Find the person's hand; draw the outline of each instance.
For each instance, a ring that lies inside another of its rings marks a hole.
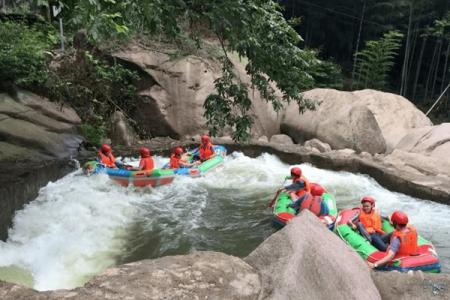
[[[377,267],[376,263],[367,262],[368,267],[371,269],[377,268],[378,266]]]

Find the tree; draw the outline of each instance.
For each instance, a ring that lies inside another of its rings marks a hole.
[[[216,93],[208,98],[205,103],[205,115],[213,135],[223,126],[232,126],[235,130],[234,139],[248,139],[252,120],[250,114],[250,101],[246,87],[232,71],[228,52],[235,51],[239,56],[248,58],[246,70],[251,79],[252,87],[258,89],[265,100],[271,103],[276,111],[280,110],[284,102],[297,101],[300,111],[313,108],[312,102],[302,98],[300,94],[304,89],[311,87],[314,81],[308,71],[318,60],[312,52],[302,50],[298,46],[302,39],[284,18],[277,3],[270,0],[175,0],[171,1],[161,0],[126,0],[122,1],[110,0],[65,0],[66,16],[70,17],[74,29],[85,27],[93,41],[129,36],[134,32],[145,33],[150,35],[174,40],[182,35],[189,35],[201,47],[200,39],[205,30],[212,32],[218,40],[223,53],[223,76],[216,81]],[[282,102],[276,97],[273,84],[282,92]]]
[[[386,79],[389,72],[392,68],[394,64],[394,59],[397,54],[397,51],[400,47],[403,36],[404,35],[397,31],[391,31],[387,33],[379,40],[368,41],[363,51],[356,53],[358,65],[357,72],[357,86],[361,88],[369,88],[384,89],[386,85]]]

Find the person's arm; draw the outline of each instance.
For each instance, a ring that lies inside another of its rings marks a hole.
[[[352,229],[356,230],[357,226],[355,224],[359,219],[359,217],[360,213],[358,212],[354,217],[347,222],[348,225],[352,227]]]
[[[373,263],[367,262],[368,265],[371,269],[376,268],[385,264],[389,262],[394,258],[396,253],[389,249],[388,252],[388,254],[383,258]]]
[[[394,238],[396,239],[393,239],[389,248],[388,251],[387,255],[381,259],[373,263],[368,262],[367,264],[371,269],[376,268],[385,264],[391,261],[395,256],[400,246],[400,241],[398,238]]]

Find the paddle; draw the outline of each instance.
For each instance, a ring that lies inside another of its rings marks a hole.
[[[278,189],[276,194],[274,198],[269,202],[268,207],[271,208],[272,208],[281,191],[282,191],[281,189],[284,185],[286,181],[289,178],[285,178],[282,184],[279,189]]]

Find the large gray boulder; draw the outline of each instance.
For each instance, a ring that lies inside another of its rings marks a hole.
[[[291,145],[294,144],[293,140],[288,135],[282,134],[276,134],[278,135],[273,135],[270,139],[270,143],[281,144],[287,144]]]
[[[415,300],[432,299],[437,300],[450,299],[450,274],[430,274],[419,272],[397,273],[399,272],[372,272],[372,278],[380,293],[383,300]]]
[[[0,93],[0,160],[11,160],[50,157],[68,157],[76,152],[81,141],[81,137],[77,133],[77,127],[82,122],[74,110],[66,105],[63,105],[51,102],[44,98],[29,92],[20,90],[15,98],[5,93]]]
[[[221,64],[215,59],[191,55],[179,58],[171,58],[170,54],[174,50],[166,47],[161,51],[147,48],[137,44],[132,44],[127,48],[115,53],[114,56],[124,61],[138,70],[143,79],[139,87],[139,98],[135,118],[143,128],[155,136],[170,136],[174,138],[184,138],[207,132],[206,121],[203,116],[204,110],[203,105],[206,98],[215,90],[214,81],[221,76]],[[270,136],[279,132],[280,119],[274,111],[271,105],[262,100],[258,91],[250,89],[250,79],[245,72],[245,65],[231,56],[235,68],[235,72],[242,82],[249,85],[249,93],[252,103],[252,113],[255,121],[252,128],[252,135],[257,136],[265,135]],[[223,135],[229,135],[228,131],[224,129]]]
[[[402,138],[395,148],[404,151],[421,154],[439,159],[445,161],[449,161],[450,145],[450,123],[444,123],[434,126],[428,126],[411,130],[407,135]]]
[[[431,125],[431,121],[408,100],[398,95],[372,90],[367,90],[351,92],[346,92],[329,89],[315,89],[302,93],[304,97],[316,101],[320,104],[316,111],[307,111],[300,116],[296,105],[292,104],[287,107],[281,126],[281,130],[289,135],[298,143],[302,143],[315,137],[329,144],[334,149],[350,148],[359,152],[378,153],[390,152],[411,129]]]
[[[262,277],[263,294],[261,299],[382,299],[372,281],[368,267],[360,257],[334,234],[330,231],[309,211],[304,211],[290,222],[284,229],[274,234],[267,239],[244,260],[258,270]]]
[[[102,274],[96,276],[83,287],[70,290],[64,290],[39,293],[21,286],[0,282],[0,293],[1,299],[108,299],[227,299],[258,299],[261,289],[260,277],[252,267],[239,258],[216,252],[196,252],[190,255],[178,256],[170,256],[152,260],[146,260],[127,264],[105,270]]]
[[[332,150],[329,144],[323,142],[317,139],[313,139],[305,142],[304,145],[307,148],[316,149],[320,152],[322,153],[324,152],[328,152]]]

